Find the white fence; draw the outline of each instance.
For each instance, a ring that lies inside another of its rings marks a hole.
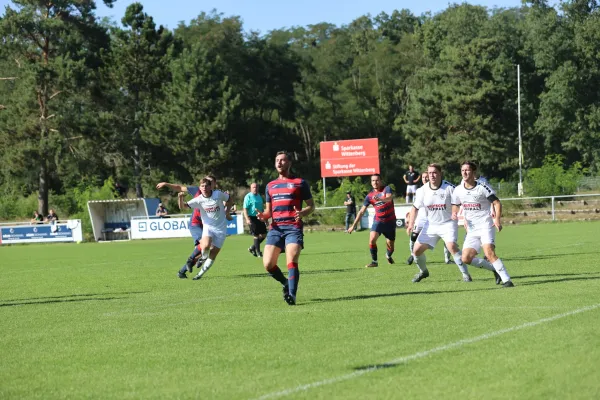
[[[549,219],[553,221],[575,219],[571,216],[577,216],[584,219],[600,219],[600,194],[582,194],[578,195],[542,196],[538,197],[526,197],[506,198],[500,199],[503,203],[505,209],[504,218],[511,216],[535,217],[541,219]],[[514,207],[508,207],[507,202],[516,202],[519,210],[514,210]],[[565,200],[567,199],[577,199],[575,200]],[[547,207],[544,203],[548,203]],[[563,216],[570,216],[567,218]]]

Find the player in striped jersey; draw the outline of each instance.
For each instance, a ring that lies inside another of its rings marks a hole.
[[[392,257],[394,250],[396,232],[396,219],[391,188],[383,185],[380,174],[373,174],[371,177],[371,184],[373,188],[366,196],[362,206],[355,219],[352,225],[348,230],[348,233],[352,233],[361,219],[369,205],[373,206],[375,210],[375,217],[371,229],[369,240],[369,247],[372,260],[366,267],[371,268],[378,266],[377,241],[380,235],[385,235],[387,248],[386,257],[389,264],[395,263]]]
[[[300,275],[298,265],[300,254],[304,246],[303,237],[303,225],[302,218],[312,213],[315,207],[308,183],[304,179],[296,177],[291,174],[291,168],[292,162],[291,157],[286,151],[281,151],[276,154],[275,167],[278,173],[278,178],[268,183],[266,188],[265,205],[264,213],[256,209],[259,220],[267,221],[270,217],[272,221],[266,240],[266,244],[263,251],[263,264],[269,275],[282,284],[284,300],[290,305],[295,305]],[[277,264],[278,258],[282,251],[285,252],[288,271],[287,280]],[[303,201],[307,206],[302,208]]]
[[[442,179],[442,170],[439,164],[429,164],[428,169],[429,183],[423,186],[413,205],[409,222],[407,226],[407,233],[412,234],[419,209],[427,209],[427,221],[418,236],[414,248],[415,259],[420,271],[413,279],[413,283],[419,282],[429,276],[429,272],[426,266],[426,257],[423,253],[428,249],[433,249],[441,238],[448,249],[452,253],[454,260],[463,276],[463,281],[468,282],[473,281],[466,266],[461,259],[462,255],[457,245],[458,231],[457,221],[452,219],[452,211],[451,196],[455,186]]]
[[[461,165],[461,174],[464,180],[455,190],[452,195],[453,212],[452,219],[458,219],[458,208],[462,205],[467,228],[467,235],[463,246],[462,261],[467,264],[493,271],[496,277],[496,284],[502,283],[504,287],[514,287],[512,281],[502,262],[495,253],[495,233],[502,231],[501,216],[502,206],[493,189],[483,180],[475,181],[475,175],[478,167],[473,162],[467,161]],[[475,257],[482,246],[487,260]],[[492,218],[491,210],[493,206],[494,213]]]

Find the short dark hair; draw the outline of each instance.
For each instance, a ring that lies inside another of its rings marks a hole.
[[[208,178],[204,178],[200,181],[200,185],[205,184],[207,184],[211,186],[212,188],[212,180]]]
[[[285,155],[289,162],[293,161],[292,157],[290,153],[284,150],[277,152],[276,157],[280,155]]]
[[[375,173],[371,175],[371,177],[376,176],[380,178],[381,180],[381,175],[379,173]]]
[[[474,162],[470,161],[465,161],[461,164],[461,168],[464,165],[468,165],[471,169],[473,171],[477,171],[477,166]]]

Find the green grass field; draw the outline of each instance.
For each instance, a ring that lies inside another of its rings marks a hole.
[[[280,285],[264,273],[261,261],[248,254],[249,236],[230,237],[213,268],[201,281],[179,280],[175,274],[191,250],[191,240],[138,241],[100,244],[62,244],[1,247],[0,255],[0,399],[148,399],[256,399],[265,398],[308,399],[597,399],[600,395],[600,244],[600,222],[508,226],[498,237],[498,251],[517,287],[499,288],[488,271],[472,268],[473,283],[463,283],[457,267],[444,264],[440,246],[428,255],[431,277],[415,285],[410,280],[418,269],[403,262],[408,256],[407,236],[399,230],[395,266],[384,263],[384,243],[380,239],[380,268],[364,269],[369,259],[366,231],[350,235],[337,232],[307,233],[300,263],[301,279],[297,306],[289,307],[282,299]]]

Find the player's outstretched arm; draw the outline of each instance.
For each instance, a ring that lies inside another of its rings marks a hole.
[[[347,232],[350,234],[354,231],[358,223],[359,222],[366,211],[367,208],[368,207],[363,205],[359,211],[352,225],[348,228]]]
[[[173,184],[166,182],[161,182],[156,185],[156,189],[161,189],[164,187],[166,187],[174,191],[179,192],[188,192],[188,190],[186,186],[179,184]]]

